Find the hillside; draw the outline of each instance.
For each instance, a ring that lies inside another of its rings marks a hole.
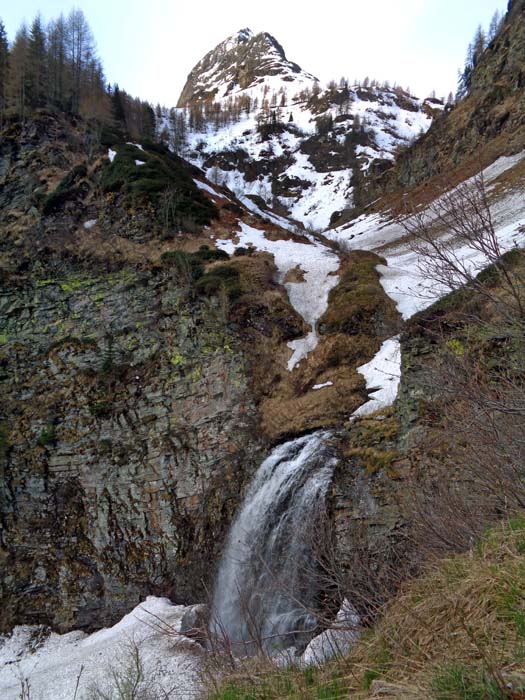
[[[398,159],[394,167],[384,173],[370,179],[366,185],[366,203],[371,202],[379,196],[423,184],[428,185],[432,178],[441,176],[451,183],[458,182],[479,170],[480,165],[487,166],[499,157],[513,154],[522,149],[525,142],[523,116],[524,106],[523,102],[524,68],[523,61],[525,5],[519,0],[515,0],[509,4],[508,15],[501,29],[485,50],[472,76],[471,85],[468,95],[456,105],[452,111],[435,120],[431,129]]]

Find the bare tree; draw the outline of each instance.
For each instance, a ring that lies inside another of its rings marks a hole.
[[[411,247],[417,253],[421,272],[445,290],[454,291],[461,288],[473,291],[495,306],[503,318],[522,324],[525,320],[525,288],[523,271],[510,264],[496,230],[490,205],[483,172],[447,191],[424,209],[409,205],[400,223],[411,238]],[[480,270],[490,267],[492,274],[479,274]]]
[[[411,246],[417,254],[422,273],[436,284],[458,295],[449,305],[454,314],[453,329],[431,316],[418,321],[420,332],[433,340],[440,349],[426,367],[425,391],[432,417],[429,421],[429,430],[420,445],[420,470],[416,473],[407,501],[419,543],[436,554],[468,547],[482,532],[487,523],[525,507],[525,438],[523,434],[525,411],[525,253],[518,247],[505,252],[495,224],[484,177],[481,173],[463,184],[449,190],[426,208],[409,207],[407,216],[401,223],[412,240]]]

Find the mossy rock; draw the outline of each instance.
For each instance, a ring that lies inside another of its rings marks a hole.
[[[393,465],[399,457],[397,444],[401,431],[401,425],[393,409],[389,408],[370,415],[357,419],[350,429],[344,443],[343,452],[346,457],[355,460],[371,474],[384,471],[392,478],[398,477]]]
[[[377,264],[384,264],[384,260],[375,254],[361,251],[355,251],[350,256],[337,286],[330,291],[328,308],[319,322],[319,330],[321,334],[343,333],[353,335],[365,333],[376,334],[383,326],[394,329],[398,316],[393,301],[388,298],[381,286],[376,268]]]

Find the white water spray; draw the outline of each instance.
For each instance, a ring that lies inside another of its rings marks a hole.
[[[295,644],[301,647],[317,627],[315,612],[318,590],[313,582],[317,556],[312,547],[312,532],[322,510],[337,460],[327,432],[318,432],[311,435],[292,440],[275,448],[258,470],[231,529],[221,562],[215,589],[211,631],[216,638],[226,640],[237,653],[253,653],[261,647],[268,651]]]

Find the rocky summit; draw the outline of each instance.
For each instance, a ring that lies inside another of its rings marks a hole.
[[[254,34],[249,28],[245,28],[228,38],[208,53],[191,71],[177,103],[177,107],[187,107],[196,102],[203,102],[232,96],[246,90],[261,86],[271,77],[278,82],[311,85],[316,81],[315,77],[305,72],[295,63],[288,61],[283,48],[273,36],[266,32]]]

